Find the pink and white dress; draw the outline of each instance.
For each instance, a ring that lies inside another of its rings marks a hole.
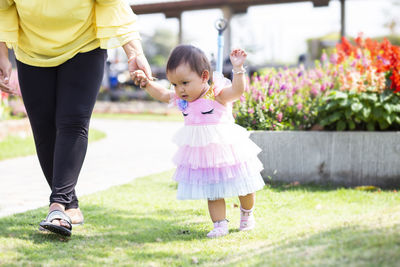
[[[230,84],[230,80],[223,78],[221,74],[214,73],[214,84],[202,97],[192,102],[187,102],[182,105],[182,101],[174,94],[171,100],[172,104],[179,106],[184,116],[184,126],[174,135],[173,140],[179,147],[172,161],[178,166],[173,177],[178,183],[177,199],[205,199],[214,200],[227,197],[247,195],[263,188],[264,182],[259,172],[264,168],[257,156],[261,149],[249,139],[249,131],[234,123],[231,104],[225,106],[216,101],[215,97],[226,87]]]

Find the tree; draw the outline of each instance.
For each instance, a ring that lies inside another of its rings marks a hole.
[[[172,49],[176,46],[178,42],[178,38],[176,34],[171,31],[167,29],[161,28],[157,28],[152,36],[142,36],[143,42],[143,48],[149,63],[153,66],[161,67],[165,67],[168,57]]]
[[[385,17],[388,19],[386,23],[385,22],[384,27],[388,28],[390,32],[390,35],[395,35],[399,32],[396,31],[400,24],[400,20],[398,16],[400,9],[400,1],[398,0],[394,0],[392,3],[392,8],[391,6],[390,10],[384,10]]]

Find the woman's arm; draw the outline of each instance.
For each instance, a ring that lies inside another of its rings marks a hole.
[[[138,39],[134,39],[123,45],[123,48],[128,58],[128,69],[131,75],[132,79],[134,79],[133,78],[132,74],[137,70],[142,70],[146,75],[149,79],[153,79],[152,74],[150,67],[146,58],[143,52],[142,46],[140,40]]]
[[[223,104],[234,101],[240,98],[243,93],[246,86],[246,72],[243,66],[245,60],[247,56],[246,52],[241,49],[236,49],[231,52],[230,57],[233,67],[233,75],[232,86],[222,90],[220,94],[216,97],[217,101]]]

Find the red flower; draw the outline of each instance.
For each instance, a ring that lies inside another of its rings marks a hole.
[[[390,73],[391,87],[395,92],[400,92],[400,47],[391,44],[386,38],[380,43],[369,38],[363,39],[361,34],[355,40],[355,45],[353,45],[344,37],[342,38],[342,42],[336,45],[338,57],[337,65],[340,64],[349,57],[352,56],[358,59],[361,57],[366,58],[371,62],[368,64],[357,64],[357,69],[362,73],[367,69],[374,68],[379,73]]]

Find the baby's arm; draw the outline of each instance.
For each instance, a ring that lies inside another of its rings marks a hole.
[[[140,70],[138,70],[133,73],[133,78],[134,82],[142,88],[143,88],[154,98],[162,102],[166,102],[167,104],[170,100],[171,94],[171,92],[159,84],[148,79],[144,72]]]
[[[247,56],[246,52],[241,49],[236,49],[231,52],[230,57],[231,62],[233,66],[233,78],[231,87],[224,88],[221,92],[217,97],[218,101],[223,104],[234,101],[240,98],[244,91],[246,84],[246,79],[245,70],[243,65]]]

